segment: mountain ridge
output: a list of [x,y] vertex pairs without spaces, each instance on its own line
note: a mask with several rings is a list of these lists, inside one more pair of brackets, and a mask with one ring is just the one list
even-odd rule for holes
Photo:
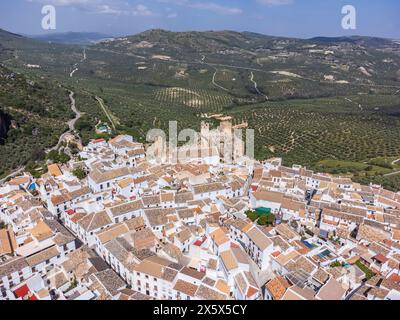
[[[394,39],[384,37],[355,35],[349,36],[318,36],[307,38],[284,36],[279,36],[250,31],[220,30],[213,30],[197,31],[193,30],[183,31],[173,31],[165,29],[161,29],[155,28],[136,33],[119,36],[114,36],[96,32],[77,32],[71,31],[56,33],[45,35],[32,35],[15,33],[4,29],[0,28],[0,33],[7,34],[10,36],[14,36],[22,38],[46,41],[46,39],[68,37],[91,37],[100,39],[103,38],[107,39],[114,38],[112,39],[129,38],[139,36],[147,36],[156,34],[165,35],[190,35],[188,34],[197,35],[221,35],[225,34],[236,35],[244,35],[262,38],[279,39],[286,39],[310,41],[325,42],[354,42],[364,40],[374,40],[393,41]],[[68,42],[59,42],[63,44]]]

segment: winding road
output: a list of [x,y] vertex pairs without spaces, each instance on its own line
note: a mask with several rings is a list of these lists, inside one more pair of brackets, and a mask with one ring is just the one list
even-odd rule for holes
[[[65,132],[61,135],[57,144],[57,145],[47,150],[46,153],[56,150],[60,147],[65,137],[69,134],[74,133],[75,129],[76,122],[80,119],[82,115],[81,114],[76,107],[76,102],[74,98],[75,93],[72,91],[70,91],[69,100],[70,98],[71,105],[71,109],[75,114],[75,118],[71,119],[68,123],[69,130]],[[82,144],[81,137],[77,135],[80,142]]]
[[267,99],[265,100],[269,100],[269,97],[266,95],[260,92],[260,89],[259,91],[257,83],[254,79],[254,75],[253,71],[251,71],[251,75],[250,80],[254,85],[256,92],[260,95],[264,96]]
[[[79,70],[78,65],[78,63],[76,63],[75,65],[74,63],[74,68],[70,74],[71,79],[76,71],[77,72]],[[86,52],[86,48],[84,48],[83,51],[83,57],[80,61],[80,63],[84,62],[87,58]]]
[[230,91],[226,88],[225,88],[220,85],[216,83],[215,78],[217,74],[218,70],[219,69],[215,69],[215,73],[213,75],[212,81],[213,85],[214,85],[219,88],[229,93]]

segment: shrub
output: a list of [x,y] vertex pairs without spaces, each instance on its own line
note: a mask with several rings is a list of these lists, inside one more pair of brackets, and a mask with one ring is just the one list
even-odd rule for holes
[[254,222],[255,221],[258,219],[258,214],[254,211],[249,210],[249,211],[246,212],[247,217],[252,221]]
[[85,178],[87,175],[84,169],[79,167],[79,168],[74,169],[72,172],[72,174],[76,177],[81,180]]
[[275,215],[271,214],[267,214],[269,215],[262,215],[257,221],[259,225],[272,225],[275,221]]

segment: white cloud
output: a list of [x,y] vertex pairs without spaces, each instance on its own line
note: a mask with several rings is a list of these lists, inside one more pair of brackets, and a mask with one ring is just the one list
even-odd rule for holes
[[131,11],[132,15],[137,16],[153,16],[156,14],[154,13],[144,5],[140,4],[138,5],[136,5]]
[[81,6],[90,5],[101,2],[97,0],[28,0],[28,2],[33,2],[40,3],[48,5],[61,6]]
[[69,7],[72,7],[92,13],[99,14],[119,15],[134,16],[141,16],[146,17],[155,16],[156,14],[143,4],[131,5],[127,2],[122,2],[118,0],[26,0],[29,2],[34,2],[49,5]]
[[294,0],[257,0],[257,2],[263,5],[272,6],[276,6],[287,5],[292,4]]
[[241,14],[243,11],[239,8],[221,5],[213,2],[205,2],[186,0],[158,0],[158,2],[176,5],[199,10],[205,10],[225,15],[234,15]]
[[176,13],[171,13],[167,15],[167,18],[172,19],[179,17],[178,16],[178,14]]
[[221,14],[226,14],[231,15],[240,14],[242,13],[242,9],[233,7],[229,7],[220,5],[215,3],[207,2],[208,3],[196,2],[198,3],[193,3],[189,5],[191,8],[203,10],[207,10]]

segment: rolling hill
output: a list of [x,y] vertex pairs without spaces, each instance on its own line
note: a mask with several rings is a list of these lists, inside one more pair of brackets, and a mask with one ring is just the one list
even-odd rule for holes
[[[335,169],[319,166],[321,160],[344,161],[364,164],[377,158],[400,157],[400,94],[400,44],[393,40],[368,37],[295,39],[269,36],[246,32],[218,31],[177,33],[157,29],[130,36],[109,39],[85,46],[42,42],[0,31],[0,58],[6,67],[27,76],[40,77],[47,81],[55,80],[77,91],[77,107],[85,113],[83,128],[92,128],[100,118],[106,122],[110,116],[115,123],[118,132],[127,132],[141,140],[152,127],[168,128],[168,120],[178,120],[180,128],[199,128],[202,114],[223,113],[233,117],[235,123],[247,122],[256,132],[256,156],[260,159],[272,156],[282,156],[287,164],[297,163],[328,171]],[[382,178],[379,170],[370,172],[348,168],[350,175],[371,181]],[[107,115],[99,105],[94,96],[101,97],[105,102]],[[345,172],[346,168],[339,164],[340,172]],[[88,139],[91,135],[86,129],[85,134]],[[363,164],[351,167],[366,168]]]

